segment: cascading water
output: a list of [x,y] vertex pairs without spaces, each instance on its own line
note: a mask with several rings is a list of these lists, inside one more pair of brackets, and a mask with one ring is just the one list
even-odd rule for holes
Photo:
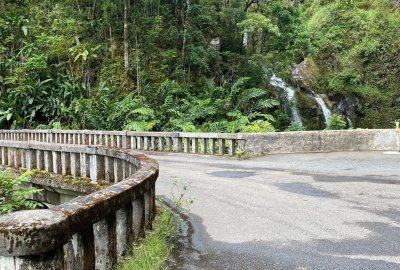
[[270,80],[270,84],[273,86],[283,90],[285,94],[285,99],[287,100],[290,110],[290,116],[291,122],[296,124],[300,126],[302,126],[302,121],[297,107],[295,94],[296,90],[290,86],[285,83],[282,79],[273,74]]
[[353,124],[350,118],[348,116],[346,117],[349,127],[349,128],[353,128]]
[[315,95],[314,97],[315,99],[322,111],[324,116],[325,122],[327,124],[332,115],[332,113],[330,109],[326,106],[325,102],[321,96],[319,95]]

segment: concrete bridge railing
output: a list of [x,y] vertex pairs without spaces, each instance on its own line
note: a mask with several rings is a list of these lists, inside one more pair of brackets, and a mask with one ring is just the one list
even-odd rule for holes
[[[145,228],[150,228],[155,212],[155,183],[158,176],[158,163],[142,154],[128,150],[106,147],[15,141],[0,141],[0,161],[2,165],[18,169],[22,167],[29,169],[45,170],[51,173],[40,183],[57,188],[85,191],[79,181],[96,185],[105,181],[109,184],[99,190],[46,209],[21,211],[0,216],[0,269],[98,269],[110,269],[139,235],[144,233]],[[60,181],[66,176],[70,176],[75,181]],[[18,136],[25,133],[10,133],[6,136]]]
[[260,133],[247,134],[243,133],[236,134],[216,133],[193,133],[171,132],[141,132],[119,131],[67,130],[0,130],[0,140],[25,141],[33,141],[53,143],[87,145],[100,145],[125,149],[135,149],[145,151],[158,151],[182,153],[191,153],[217,155],[227,155],[232,156],[238,148],[253,156],[258,156],[267,154],[286,153],[342,151],[380,151],[397,150],[397,132],[393,129],[385,129],[363,130],[356,129],[354,130],[324,131],[290,132]]
[[102,145],[110,147],[148,151],[157,151],[189,153],[217,155],[228,155],[233,156],[235,153],[235,149],[244,147],[245,140],[241,134],[209,133],[193,133],[171,132],[141,132],[119,131],[104,131],[82,130],[2,130],[0,133],[0,140],[27,141],[32,141],[67,144],[88,145]]

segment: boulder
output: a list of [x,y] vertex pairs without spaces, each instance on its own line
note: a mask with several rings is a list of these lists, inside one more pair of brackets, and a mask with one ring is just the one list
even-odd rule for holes
[[310,58],[305,58],[301,63],[293,65],[292,71],[291,74],[291,78],[290,78],[292,82],[293,83],[301,89],[306,91],[307,92],[312,93],[312,90],[313,86],[317,80],[319,75],[319,71],[317,66],[314,61]]

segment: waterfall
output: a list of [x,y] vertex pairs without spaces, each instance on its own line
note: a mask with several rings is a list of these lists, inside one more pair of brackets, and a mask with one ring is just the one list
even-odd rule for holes
[[290,110],[290,116],[291,122],[296,124],[300,126],[302,126],[302,122],[297,106],[295,95],[296,90],[287,84],[280,78],[273,74],[270,80],[270,84],[273,86],[283,90],[285,94],[284,98],[285,98],[288,103]]
[[325,102],[321,96],[319,95],[315,95],[314,97],[315,99],[322,111],[324,116],[325,122],[327,124],[329,119],[331,118],[332,114],[331,110],[326,106]]
[[346,117],[348,122],[349,128],[353,128],[353,124],[351,120],[347,115]]

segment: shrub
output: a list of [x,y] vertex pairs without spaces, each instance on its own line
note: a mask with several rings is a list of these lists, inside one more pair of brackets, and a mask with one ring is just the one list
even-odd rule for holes
[[12,170],[8,169],[6,170],[0,171],[0,215],[9,213],[20,210],[34,209],[43,205],[39,202],[31,200],[32,195],[39,193],[42,190],[35,188],[28,188],[23,186],[29,179],[33,174],[32,172],[26,172],[20,176],[14,179]]
[[335,114],[331,116],[331,117],[328,121],[326,129],[329,130],[340,130],[345,128],[346,126],[346,121],[345,121],[338,115]]

